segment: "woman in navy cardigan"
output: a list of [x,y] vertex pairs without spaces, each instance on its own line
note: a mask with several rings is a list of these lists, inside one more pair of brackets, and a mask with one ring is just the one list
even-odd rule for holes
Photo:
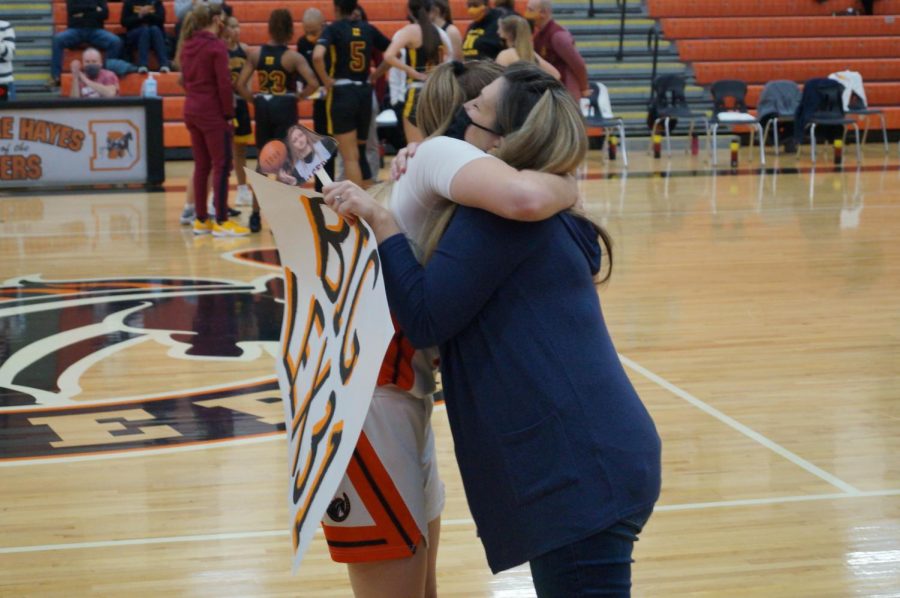
[[[629,594],[632,546],[658,498],[660,486],[660,441],[652,420],[624,372],[605,325],[594,284],[602,261],[597,227],[581,217],[567,212],[537,223],[513,222],[477,209],[457,206],[427,265],[421,266],[390,213],[360,190],[341,184],[326,189],[326,200],[341,214],[353,213],[369,221],[378,239],[390,305],[404,332],[417,347],[438,345],[448,414],[467,499],[494,573],[529,561],[538,596],[580,596],[603,590],[617,596]],[[512,166],[558,173],[572,172],[584,158],[587,140],[578,108],[562,85],[533,66],[514,66],[465,107],[468,120],[480,134],[497,136],[498,156]]]

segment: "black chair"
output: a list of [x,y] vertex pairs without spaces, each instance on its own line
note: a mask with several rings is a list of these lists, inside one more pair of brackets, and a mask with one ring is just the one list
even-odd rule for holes
[[747,84],[739,80],[721,80],[713,83],[710,90],[714,101],[714,115],[710,122],[712,139],[711,152],[711,161],[713,165],[717,164],[717,134],[719,126],[751,125],[750,147],[752,151],[754,133],[759,132],[759,148],[761,164],[765,165],[765,157],[763,141],[763,130],[759,120],[748,112],[745,100],[747,92]]
[[616,116],[612,113],[608,89],[604,84],[597,82],[590,82],[591,91],[588,106],[585,116],[587,124],[591,126],[607,128],[616,127],[619,133],[623,165],[628,167],[625,126],[623,119]]
[[762,145],[765,145],[770,128],[773,132],[775,153],[777,158],[780,154],[779,124],[787,122],[793,123],[801,97],[801,92],[796,82],[788,80],[776,80],[769,82],[764,86],[757,105],[757,117],[764,125]]
[[693,135],[694,126],[697,121],[703,122],[707,139],[707,146],[709,146],[709,120],[706,113],[692,111],[686,100],[685,94],[686,80],[682,75],[673,74],[659,75],[653,82],[651,90],[651,97],[648,109],[648,123],[652,123],[651,128],[651,141],[661,123],[664,127],[667,155],[671,156],[670,129],[670,122],[682,119],[690,122],[689,136]]
[[869,108],[865,100],[861,97],[854,93],[851,97],[848,109],[846,112],[847,115],[863,121],[865,125],[862,138],[862,143],[865,144],[867,140],[869,129],[869,116],[877,116],[880,120],[882,132],[883,144],[885,154],[889,154],[889,147],[886,126],[886,119],[883,110]]
[[857,161],[861,163],[861,156],[860,133],[857,121],[845,115],[842,100],[843,86],[835,81],[836,85],[819,86],[816,91],[818,95],[818,105],[816,110],[805,124],[804,128],[808,127],[810,131],[811,146],[811,159],[816,162],[816,147],[817,141],[815,132],[817,126],[827,126],[842,127],[842,142],[846,140],[847,127],[852,126],[855,131]]

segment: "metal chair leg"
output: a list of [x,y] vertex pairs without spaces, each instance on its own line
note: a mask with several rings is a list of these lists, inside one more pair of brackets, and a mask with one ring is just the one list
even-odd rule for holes
[[671,157],[670,127],[670,118],[666,117],[664,120],[664,125],[666,145],[666,149],[667,157]]
[[711,163],[713,166],[717,165],[717,135],[718,123],[713,122],[710,126],[711,132]]
[[816,124],[812,123],[810,126],[811,144],[811,159],[815,164],[816,160],[816,141],[815,132]]
[[778,125],[778,117],[773,117],[773,119],[769,122],[773,123],[774,140],[775,148],[775,153],[776,157],[780,157],[780,145]]
[[[762,137],[763,133],[761,124],[757,122],[756,127],[759,133],[759,137],[760,141],[759,148],[761,165],[764,166],[766,163],[765,157],[764,144],[762,141]],[[752,135],[751,140],[752,142]]]
[[624,121],[620,118],[617,125],[620,135],[620,144],[623,162],[623,165],[627,168],[628,164],[627,151],[627,142],[626,138]]
[[862,139],[864,144],[865,142],[866,144],[869,130],[869,115],[862,115],[857,117],[857,121],[861,119],[865,124],[863,137]]
[[881,123],[883,139],[883,143],[885,155],[889,154],[889,147],[886,128],[886,122],[885,115],[882,113],[878,115]]
[[857,164],[861,163],[862,159],[860,139],[859,128],[858,124],[854,123],[853,124],[855,131],[856,140],[856,144]]

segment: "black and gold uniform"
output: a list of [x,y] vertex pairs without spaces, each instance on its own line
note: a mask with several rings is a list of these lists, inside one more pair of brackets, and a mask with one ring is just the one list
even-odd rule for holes
[[256,146],[260,149],[269,141],[276,139],[282,140],[286,137],[288,129],[297,123],[298,117],[296,88],[297,74],[286,70],[282,62],[283,54],[288,50],[287,46],[263,45],[260,49],[259,58],[256,68],[259,87],[259,91],[254,99],[256,118]]
[[[313,127],[315,132],[322,135],[328,135],[326,107],[326,97],[325,88],[321,87],[313,98]],[[317,39],[311,40],[304,36],[297,41],[297,50],[307,61],[311,65],[313,65],[313,52],[316,45]],[[330,178],[334,179],[335,162],[335,158],[333,157],[325,164],[324,168]],[[316,191],[322,191],[322,184],[317,176],[315,181]],[[330,62],[328,53],[326,53],[325,60],[326,71],[330,70]],[[315,73],[320,85],[323,84],[317,73]]]
[[463,41],[463,56],[465,61],[476,60],[494,60],[499,53],[504,49],[504,42],[500,39],[498,30],[499,20],[502,16],[501,12],[496,9],[489,9],[480,21],[470,23]]
[[[441,39],[436,60],[428,61],[421,48],[406,48],[405,60],[406,64],[419,72],[424,73],[444,61],[447,51],[444,46],[443,39]],[[420,81],[407,76],[407,89],[403,112],[403,117],[410,121],[412,125],[417,126],[416,115],[416,111],[417,105],[421,91],[424,86],[424,81]]]
[[326,98],[326,130],[329,135],[343,134],[356,130],[358,139],[364,141],[368,136],[372,112],[372,91],[368,81],[373,49],[385,51],[391,42],[378,29],[366,22],[357,20],[342,19],[327,26],[317,42],[326,48],[326,55],[330,62],[328,73],[335,83]]
[[[321,88],[313,98],[313,116],[314,132],[322,134],[327,134],[327,122],[325,109],[325,89]],[[307,61],[311,66],[313,63],[313,52],[316,45],[316,40],[311,40],[304,36],[299,39],[297,43],[297,50]],[[326,53],[325,62],[326,70],[330,70],[330,63],[328,54]],[[320,85],[323,83],[315,73]]]
[[[249,145],[253,143],[252,124],[247,102],[235,92],[235,124],[234,143],[241,145]],[[229,50],[229,68],[231,72],[232,87],[235,88],[241,71],[247,59],[247,54],[239,43],[235,48]]]

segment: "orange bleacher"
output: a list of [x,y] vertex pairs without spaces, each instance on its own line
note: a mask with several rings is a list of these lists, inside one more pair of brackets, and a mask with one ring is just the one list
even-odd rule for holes
[[647,0],[649,15],[659,19],[664,36],[675,43],[681,60],[690,64],[697,84],[707,86],[720,79],[740,79],[750,84],[747,101],[748,108],[756,107],[763,84],[771,80],[786,79],[801,83],[811,78],[828,76],[832,72],[847,70],[858,71],[864,79],[870,107],[884,110],[889,129],[900,129],[900,0],[879,0],[874,4],[876,16],[830,16],[851,7],[860,9],[862,4],[854,0],[755,0]]
[[900,35],[900,19],[889,20],[882,16],[825,17],[814,17],[785,17],[776,19],[768,17],[680,18],[662,18],[662,30],[665,38],[672,40],[691,39],[760,38],[850,37],[887,36]]
[[763,60],[801,60],[813,56],[822,59],[838,59],[850,56],[857,58],[891,58],[900,57],[900,36],[892,37],[847,38],[821,38],[787,39],[767,38],[683,40],[678,42],[678,49],[681,59],[688,62],[709,62]]
[[[745,0],[648,0],[647,7],[650,16],[654,18],[673,17],[716,17],[725,16],[734,17],[763,16],[770,17],[831,15],[836,12],[840,12],[850,7],[861,10],[862,6],[860,2],[853,0],[827,0],[823,2],[816,2],[812,0],[756,0],[749,2]],[[878,15],[895,15],[900,13],[900,0],[878,0],[874,6],[874,12]]]
[[[304,34],[301,19],[305,10],[315,7],[321,9],[329,21],[334,18],[333,4],[327,1],[315,0],[289,0],[284,2],[271,0],[233,0],[229,2],[234,14],[241,22],[241,40],[254,47],[268,41],[267,22],[273,9],[282,8],[289,9],[295,20],[295,34],[298,38]],[[190,139],[182,119],[184,100],[184,90],[178,83],[178,73],[156,75],[159,96],[163,96],[164,118],[164,141],[167,148],[190,148]],[[372,24],[389,37],[406,24],[406,3],[402,1],[386,0],[367,0],[362,3]],[[146,76],[134,73],[123,77],[120,82],[120,93],[124,96],[138,96]],[[71,61],[80,57],[81,50],[66,50],[63,57],[63,74],[61,84],[61,94],[67,96],[71,88],[71,76],[68,72]],[[122,7],[120,2],[109,2],[110,13],[105,29],[117,34],[124,33],[124,28],[119,25]],[[66,29],[66,5],[64,0],[53,0],[55,31]],[[303,124],[312,128],[311,116],[312,108],[310,101],[302,101],[297,104]],[[173,2],[164,2],[166,10],[166,34],[174,35],[175,19]],[[466,15],[466,0],[449,0],[454,15]],[[455,19],[455,23],[463,32],[469,24],[468,20]],[[151,69],[155,63],[151,53]]]

